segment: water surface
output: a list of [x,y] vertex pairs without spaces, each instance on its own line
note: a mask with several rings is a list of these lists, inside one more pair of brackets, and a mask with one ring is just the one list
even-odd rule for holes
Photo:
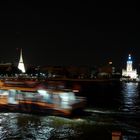
[[111,140],[112,131],[117,131],[121,132],[124,140],[139,140],[140,138],[140,85],[137,83],[126,83],[118,84],[109,83],[105,84],[95,84],[89,87],[86,87],[80,95],[86,96],[88,101],[87,106],[85,110],[87,115],[83,116],[76,116],[72,118],[67,118],[55,116],[47,116],[28,114],[12,113],[8,113],[0,112],[0,140],[8,140],[6,139],[13,140],[47,140],[62,139],[66,140],[73,139],[87,140],[88,139],[101,140],[105,139],[106,140]]

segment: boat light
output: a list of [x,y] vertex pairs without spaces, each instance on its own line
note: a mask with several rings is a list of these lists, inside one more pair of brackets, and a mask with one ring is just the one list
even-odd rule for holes
[[46,94],[48,92],[45,90],[37,90],[37,92],[42,94]]
[[80,91],[78,90],[73,90],[74,93],[75,91],[75,93]]

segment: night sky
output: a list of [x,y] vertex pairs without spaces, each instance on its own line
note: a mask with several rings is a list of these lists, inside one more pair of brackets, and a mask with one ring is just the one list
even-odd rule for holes
[[79,1],[72,3],[63,3],[52,1],[52,3],[44,3],[37,1],[27,1],[29,2],[22,1],[13,3],[13,1],[7,1],[1,5],[0,12],[0,62],[18,62],[19,57],[19,53],[17,48],[23,48],[23,54],[24,60],[26,64],[39,65],[104,65],[108,63],[108,61],[112,61],[115,66],[124,66],[126,60],[129,52],[131,53],[137,67],[140,62],[140,35],[139,28],[140,24],[139,22],[140,16],[138,4],[134,1],[130,3],[106,3],[106,1],[103,3],[99,1],[91,1]]

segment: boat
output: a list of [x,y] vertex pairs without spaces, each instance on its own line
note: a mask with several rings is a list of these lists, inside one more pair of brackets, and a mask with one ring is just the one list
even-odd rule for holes
[[36,80],[32,80],[20,79],[6,79],[4,80],[0,80],[0,84],[1,86],[10,87],[33,87],[37,86],[40,82]]
[[65,116],[70,116],[75,112],[81,110],[85,107],[86,103],[86,98],[84,97],[77,96],[75,93],[68,89],[58,90],[51,89],[45,90],[40,89],[36,91],[24,91],[12,89],[8,90],[0,90],[0,109],[17,112],[37,113],[44,114],[60,115]]

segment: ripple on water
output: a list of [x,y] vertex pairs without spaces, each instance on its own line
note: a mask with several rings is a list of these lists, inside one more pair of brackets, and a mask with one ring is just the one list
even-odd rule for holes
[[4,139],[44,139],[46,140],[52,138],[59,138],[57,139],[68,138],[73,137],[78,135],[78,133],[74,128],[75,124],[73,123],[76,121],[73,121],[70,119],[60,117],[46,116],[38,116],[25,114],[15,113],[1,113],[0,116],[1,125],[0,126],[0,138],[1,140]]

